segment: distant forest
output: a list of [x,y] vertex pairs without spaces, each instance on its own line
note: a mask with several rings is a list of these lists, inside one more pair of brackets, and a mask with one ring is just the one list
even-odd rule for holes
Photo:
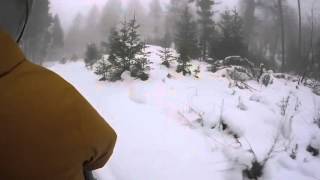
[[187,45],[188,55],[193,59],[203,61],[215,61],[229,56],[238,55],[244,57],[257,64],[263,64],[279,72],[291,72],[297,74],[308,74],[308,76],[319,77],[320,67],[320,21],[319,12],[320,2],[314,1],[306,13],[300,8],[306,2],[298,0],[294,3],[283,0],[241,0],[236,8],[228,9],[218,9],[219,1],[213,0],[172,0],[166,5],[161,4],[160,0],[153,0],[148,4],[143,4],[143,1],[133,0],[125,7],[119,0],[108,0],[104,7],[93,6],[88,14],[80,13],[74,18],[73,23],[66,33],[64,32],[60,22],[60,17],[50,13],[50,0],[40,0],[34,5],[29,24],[21,45],[28,57],[38,64],[42,64],[46,61],[77,60],[84,57],[88,46],[94,44],[101,53],[107,54],[109,41],[112,30],[119,27],[123,22],[134,18],[140,26],[139,31],[143,40],[148,44],[156,45],[168,48],[176,48],[188,37]]

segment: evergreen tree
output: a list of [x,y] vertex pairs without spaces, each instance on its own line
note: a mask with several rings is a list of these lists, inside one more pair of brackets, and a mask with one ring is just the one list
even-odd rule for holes
[[65,41],[65,49],[66,53],[72,57],[77,57],[77,58],[82,55],[86,46],[85,40],[83,37],[84,22],[84,18],[82,14],[81,15],[80,13],[76,15],[70,28],[66,36]]
[[22,45],[23,49],[25,52],[26,56],[27,56],[35,62],[35,63],[42,64],[46,57],[50,42],[50,37],[49,28],[51,24],[52,20],[52,16],[49,12],[49,4],[50,6],[49,0],[43,0],[39,1],[36,1],[33,5],[33,9],[30,15],[29,21],[23,39]]
[[[149,65],[150,63],[147,57],[148,53],[145,51],[146,47],[145,43],[141,41],[140,36],[138,32],[139,26],[136,22],[135,18],[128,22],[124,21],[120,30],[118,32],[116,29],[112,30],[111,36],[109,37],[109,41],[108,45],[109,49],[108,65],[105,63],[100,64],[106,68],[101,68],[99,64],[98,68],[99,70],[104,69],[108,72],[104,72],[106,80],[115,81],[120,80],[123,72],[128,71],[131,73],[131,76],[139,78],[142,80],[147,80],[148,76],[147,72],[150,68]],[[99,72],[100,76],[103,73]]]
[[61,25],[60,19],[58,15],[55,15],[53,19],[52,30],[51,29],[52,33],[52,47],[55,48],[63,48],[64,44],[64,32]]
[[218,44],[217,50],[216,54],[218,58],[224,58],[228,56],[238,55],[242,56],[246,56],[247,54],[247,47],[244,42],[243,23],[241,18],[236,10],[230,11],[231,10],[226,10],[221,16],[221,22],[220,20],[219,25],[222,35],[222,36]]
[[110,79],[109,72],[110,74],[111,64],[105,59],[103,58],[98,61],[97,66],[95,70],[95,74],[102,77],[98,80],[103,81],[109,80],[111,81],[115,81],[115,80]]
[[130,65],[129,66],[129,61],[126,57],[128,50],[127,51],[126,46],[125,41],[126,43],[128,38],[127,29],[127,24],[128,23],[124,22],[122,27],[119,32],[115,29],[111,29],[111,34],[109,37],[109,42],[108,46],[109,50],[109,55],[108,60],[114,68],[115,69],[119,72],[114,75],[117,76],[119,75],[119,78],[124,71],[129,69]]
[[134,59],[133,66],[131,66],[130,70],[132,78],[133,77],[135,77],[140,79],[144,81],[148,80],[149,79],[149,75],[147,72],[151,70],[150,64],[152,64],[148,58],[149,54],[150,53],[146,52],[146,47],[144,43],[143,42],[143,47],[137,53]]
[[64,45],[64,34],[63,30],[61,26],[60,20],[58,15],[55,15],[53,19],[53,21],[49,31],[50,31],[51,36],[51,40],[50,47],[48,51],[48,59],[51,60],[60,60],[62,57],[62,52]]
[[150,62],[147,57],[149,55],[146,51],[146,47],[145,43],[141,41],[140,36],[138,32],[139,27],[140,27],[137,23],[135,17],[128,23],[128,38],[129,36],[127,43],[126,43],[128,47],[128,58],[133,60],[130,63],[131,67],[130,68],[131,76],[136,77],[137,77],[143,80],[147,80],[148,78],[146,73],[145,72],[149,70],[150,70],[150,65],[149,67]]
[[100,16],[99,8],[95,5],[93,5],[90,10],[86,18],[85,19],[83,32],[84,32],[82,37],[84,40],[85,44],[92,43],[92,42],[96,43],[100,43],[101,39],[99,29],[99,23],[98,19]]
[[200,69],[200,65],[198,65],[196,69],[192,72],[194,72],[194,77],[198,79],[199,77],[200,79],[199,74],[201,72]]
[[165,34],[163,38],[163,42],[165,45],[165,47],[170,47],[170,45],[174,42],[175,36],[177,29],[177,22],[179,21],[180,17],[183,12],[185,8],[188,4],[189,0],[170,0],[170,2],[167,8],[167,11],[164,24],[165,28]]
[[86,67],[90,68],[91,69],[92,67],[101,57],[100,53],[95,43],[91,43],[87,45],[85,56],[85,61]]
[[190,65],[189,63],[191,59],[196,58],[198,57],[199,53],[199,51],[197,45],[197,40],[195,26],[196,28],[196,23],[192,20],[192,16],[189,10],[189,7],[187,6],[184,11],[181,15],[181,19],[177,24],[177,31],[176,38],[175,42],[177,51],[179,54],[177,72],[182,72],[184,76],[185,75],[187,74],[191,74],[190,70],[189,69]]
[[159,51],[161,53],[159,54],[161,61],[162,59],[162,63],[160,63],[168,68],[170,68],[172,61],[176,60],[176,58],[174,57],[170,48],[166,48],[166,47],[164,48]]
[[198,23],[200,24],[200,40],[201,60],[206,61],[208,57],[209,46],[210,40],[213,40],[215,29],[215,25],[213,19],[214,12],[213,11],[213,6],[215,5],[215,1],[213,0],[196,0],[196,2],[198,9],[197,13],[199,17]]

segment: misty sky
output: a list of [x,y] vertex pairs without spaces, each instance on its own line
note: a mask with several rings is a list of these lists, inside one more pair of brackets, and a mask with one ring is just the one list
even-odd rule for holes
[[[51,11],[53,14],[57,14],[60,16],[62,24],[65,30],[69,27],[75,15],[79,12],[80,12],[84,15],[86,15],[90,8],[95,4],[99,7],[102,8],[107,1],[108,0],[50,0],[51,4]],[[227,7],[232,8],[233,8],[237,7],[239,0],[218,0],[221,4],[219,8],[223,9]],[[310,13],[311,6],[312,2],[320,1],[320,0],[303,0],[302,3],[303,13],[307,13],[306,14]],[[147,7],[148,6],[151,0],[140,0],[143,5],[144,3]],[[288,0],[288,1],[291,5],[296,6],[296,0]],[[165,3],[169,2],[171,0],[160,0],[160,2]],[[123,4],[127,4],[128,0],[122,0]],[[320,2],[318,5],[320,6]],[[320,9],[320,7],[317,8]],[[305,18],[307,17],[306,15]]]
[[[74,17],[78,12],[83,12],[81,13],[85,15],[91,7],[95,4],[99,7],[103,7],[107,0],[50,0],[51,4],[51,10],[53,14],[58,14],[60,17],[63,25],[65,29],[68,28],[72,21]],[[231,7],[231,8],[235,7],[238,1],[239,0],[221,0],[219,1],[223,4],[219,5],[223,8],[226,7]],[[148,5],[151,0],[140,0],[142,3]],[[161,2],[166,3],[170,0],[160,0]],[[122,1],[125,5],[129,0],[122,0]]]

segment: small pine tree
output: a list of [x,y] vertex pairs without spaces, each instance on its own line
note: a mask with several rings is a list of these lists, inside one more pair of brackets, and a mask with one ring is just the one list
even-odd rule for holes
[[136,23],[136,18],[134,17],[128,24],[128,40],[126,44],[127,44],[129,51],[128,55],[129,59],[131,59],[129,70],[131,74],[132,77],[136,77],[142,80],[147,80],[149,76],[147,75],[146,71],[150,70],[150,62],[148,59],[148,54],[146,51],[146,44],[140,39],[140,35],[138,34],[138,30],[140,26]]
[[151,69],[150,65],[151,63],[148,58],[149,53],[145,51],[147,50],[146,49],[145,44],[144,46],[141,50],[141,51],[137,53],[133,63],[130,68],[131,76],[134,77],[138,78],[144,81],[148,80],[149,79],[149,75],[146,73]]
[[171,48],[164,48],[160,50],[159,53],[160,58],[162,61],[161,65],[163,65],[167,67],[168,68],[170,68],[172,61],[176,60],[176,59],[173,55],[171,50],[169,49]]
[[[103,62],[99,62],[98,66],[97,67],[97,71],[99,70],[103,71],[98,74],[99,75],[103,75],[103,78],[100,80],[106,81],[104,80],[115,81],[120,80],[121,78],[122,73],[127,69],[128,59],[125,58],[125,54],[127,51],[125,48],[125,44],[123,43],[127,38],[125,28],[127,27],[123,27],[121,30],[124,32],[120,36],[119,32],[115,29],[111,29],[111,34],[109,37],[108,50],[109,48],[109,56],[107,60],[106,59],[102,59]],[[126,26],[126,23],[124,23],[124,26]]]
[[106,70],[108,71],[105,79],[108,80],[115,81],[120,80],[123,72],[128,71],[130,72],[132,77],[138,78],[142,80],[147,80],[149,76],[148,77],[147,71],[150,70],[150,62],[148,59],[148,54],[146,51],[146,46],[144,42],[140,40],[140,36],[138,33],[139,26],[136,22],[136,18],[134,18],[128,22],[124,21],[120,30],[113,29],[109,38],[109,45],[108,43],[109,50],[109,54],[108,61],[110,64]]
[[100,81],[104,81],[108,80],[109,76],[108,77],[108,73],[110,70],[111,66],[110,64],[106,59],[102,58],[102,59],[98,61],[98,64],[95,70],[95,74],[98,74],[96,75],[101,76]]
[[196,23],[192,20],[192,16],[189,10],[190,9],[187,5],[184,11],[181,15],[181,20],[177,23],[177,27],[178,31],[176,35],[176,47],[177,51],[179,54],[177,71],[178,73],[182,72],[184,76],[191,73],[189,69],[190,65],[189,63],[192,58],[197,58],[199,55],[199,50],[197,44],[198,44],[196,34]]
[[100,53],[95,43],[91,43],[87,45],[85,56],[85,61],[86,67],[90,68],[91,69],[92,67],[101,57]]
[[200,70],[200,66],[197,66],[197,69],[194,70],[194,77],[198,79],[199,78],[199,74],[201,71]]
[[236,10],[230,11],[231,10],[226,10],[221,16],[221,21],[219,22],[219,26],[222,33],[222,36],[220,41],[218,44],[218,49],[216,53],[218,58],[224,58],[228,56],[232,56],[236,55],[245,56],[247,55],[246,51],[247,47],[244,42],[243,23],[242,18],[241,18]]

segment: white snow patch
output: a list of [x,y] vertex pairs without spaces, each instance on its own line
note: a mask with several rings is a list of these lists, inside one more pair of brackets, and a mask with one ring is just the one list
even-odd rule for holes
[[[281,124],[293,114],[292,123],[287,139],[280,136],[271,158],[267,161],[262,179],[271,180],[305,180],[320,179],[320,157],[313,157],[306,149],[309,144],[319,148],[320,129],[313,121],[320,105],[320,97],[313,94],[309,88],[302,86],[297,90],[295,83],[281,79],[275,79],[272,85],[265,87],[253,81],[246,82],[256,90],[240,90],[234,87],[229,87],[229,80],[221,75],[226,72],[209,73],[205,71],[207,67],[206,63],[192,62],[196,68],[199,64],[201,71],[198,79],[191,76],[186,77],[176,73],[174,67],[168,69],[159,65],[161,63],[158,53],[160,47],[151,46],[147,48],[151,53],[150,59],[153,63],[150,78],[146,83],[130,78],[128,74],[124,74],[124,81],[114,82],[99,82],[97,76],[92,72],[86,69],[83,63],[79,62],[53,65],[50,69],[58,73],[77,88],[112,126],[117,131],[118,141],[112,158],[106,166],[96,172],[99,179],[120,180],[242,180],[242,170],[251,163],[254,157],[250,150],[253,150],[258,161],[265,159],[281,129]],[[286,116],[282,117],[279,105],[283,99],[291,95],[290,104]],[[228,130],[239,135],[238,140],[220,127],[221,120],[228,125]],[[290,158],[290,154],[297,144],[296,160]],[[297,98],[300,102],[300,108],[296,113],[294,107]],[[173,75],[171,79],[166,78],[168,74]],[[242,102],[239,108],[239,98]]]

